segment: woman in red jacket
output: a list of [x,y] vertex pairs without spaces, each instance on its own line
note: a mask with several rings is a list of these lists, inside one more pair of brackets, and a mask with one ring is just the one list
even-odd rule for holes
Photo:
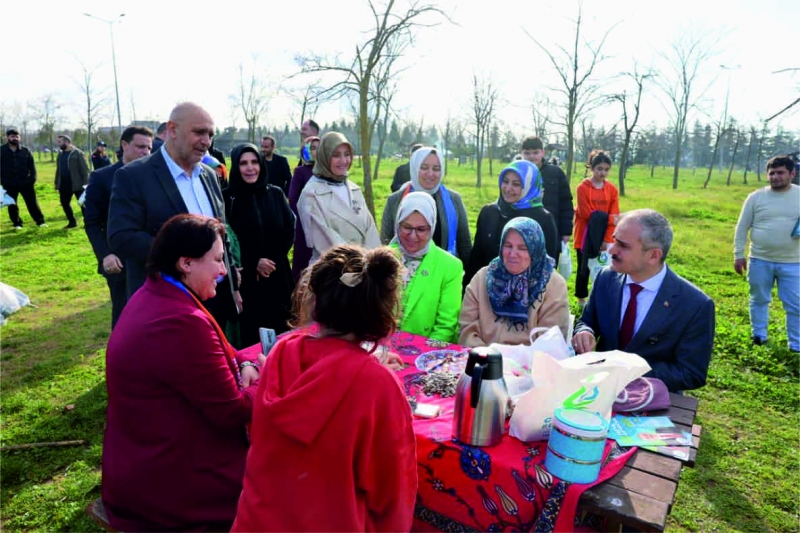
[[284,335],[269,353],[254,409],[251,447],[246,465],[244,485],[232,531],[410,531],[418,482],[411,409],[396,375],[362,347],[363,342],[375,343],[394,332],[401,265],[391,250],[384,247],[368,251],[349,245],[331,247],[303,276],[308,289],[305,297],[299,296],[301,317],[309,317],[319,324],[319,333],[313,334],[301,330]]
[[[620,212],[619,205],[618,190],[611,182],[607,181],[612,162],[607,152],[599,150],[593,150],[590,155],[587,164],[587,170],[591,170],[592,176],[583,180],[577,188],[577,207],[575,213],[575,220],[573,241],[577,254],[578,267],[576,272],[575,293],[580,305],[585,305],[588,295],[588,284],[590,272],[584,257],[586,253],[585,244],[587,233],[590,229],[589,220],[593,212],[600,211],[608,214],[608,220],[599,250],[603,252],[612,241],[616,225],[616,219]],[[589,257],[596,257],[598,253],[589,252]]]
[[233,521],[241,488],[248,445],[246,426],[251,420],[253,402],[257,387],[258,364],[240,357],[228,343],[218,324],[201,303],[215,294],[218,281],[226,272],[223,260],[225,225],[213,218],[182,213],[168,220],[155,238],[147,264],[148,279],[129,300],[111,336],[106,353],[106,375],[108,394],[107,423],[104,439],[102,465],[102,499],[111,525],[119,531],[227,531]]

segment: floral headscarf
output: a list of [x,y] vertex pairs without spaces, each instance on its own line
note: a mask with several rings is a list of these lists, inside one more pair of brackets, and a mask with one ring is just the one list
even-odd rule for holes
[[[500,255],[490,262],[487,275],[487,289],[491,305],[497,320],[505,321],[510,328],[521,329],[526,327],[529,311],[537,302],[543,300],[545,290],[553,271],[553,266],[547,256],[543,231],[537,222],[525,217],[515,217],[504,226],[500,242]],[[530,265],[526,271],[516,275],[510,274],[503,262],[502,257],[503,243],[510,229],[518,232],[526,244],[530,258]]]

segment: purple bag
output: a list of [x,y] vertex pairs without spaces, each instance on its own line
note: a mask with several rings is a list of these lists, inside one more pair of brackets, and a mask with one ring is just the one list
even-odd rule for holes
[[670,407],[670,403],[669,392],[665,384],[659,379],[655,378],[639,377],[628,384],[625,388],[617,397],[613,406],[614,412],[631,412],[647,410],[655,410],[666,409]]

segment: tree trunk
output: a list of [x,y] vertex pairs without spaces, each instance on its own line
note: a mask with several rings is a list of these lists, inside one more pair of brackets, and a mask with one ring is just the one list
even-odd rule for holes
[[755,137],[755,131],[751,127],[750,135],[746,157],[744,172],[743,177],[743,184],[747,184],[747,176],[749,169],[750,164],[750,160],[753,144]]
[[735,140],[733,152],[731,157],[731,161],[727,178],[727,185],[729,186],[731,182],[731,178],[735,162],[735,158],[738,150],[738,147],[740,143],[741,135],[739,131],[735,131],[736,136],[736,140]]
[[621,196],[625,196],[625,179],[627,171],[627,156],[629,148],[630,140],[630,133],[626,132],[623,145],[620,164],[619,169],[619,193]]
[[[367,206],[374,219],[375,215],[375,211],[372,187],[370,158],[371,144],[371,137],[370,124],[368,118],[368,104],[367,100],[368,90],[360,90],[359,121],[359,125],[361,144],[361,159],[363,171],[363,190]],[[368,78],[366,81],[366,87],[370,87]]]
[[711,179],[713,169],[719,146],[721,136],[721,132],[718,132],[716,136],[712,154],[709,165],[707,177],[702,188],[706,189]]

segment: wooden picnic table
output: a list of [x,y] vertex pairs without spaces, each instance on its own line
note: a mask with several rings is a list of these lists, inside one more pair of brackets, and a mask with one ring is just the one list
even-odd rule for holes
[[678,428],[692,434],[692,445],[689,460],[685,462],[668,456],[642,449],[637,450],[618,474],[609,480],[584,492],[580,500],[580,509],[607,518],[609,531],[618,531],[620,526],[627,526],[639,531],[663,531],[675,497],[681,470],[685,465],[693,468],[700,439],[701,427],[694,423],[698,404],[698,399],[670,392],[670,409],[647,413],[656,416],[668,416]]

